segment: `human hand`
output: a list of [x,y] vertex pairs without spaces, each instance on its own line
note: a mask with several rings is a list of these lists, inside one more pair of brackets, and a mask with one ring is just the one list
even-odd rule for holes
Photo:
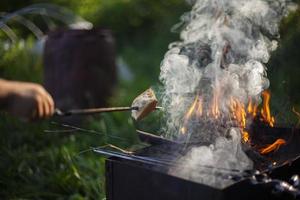
[[41,85],[33,83],[22,82],[10,81],[6,81],[6,84],[4,84],[4,89],[7,93],[6,98],[7,105],[5,109],[7,111],[13,115],[21,118],[27,120],[43,119],[48,118],[53,115],[55,109],[53,100],[51,96]]

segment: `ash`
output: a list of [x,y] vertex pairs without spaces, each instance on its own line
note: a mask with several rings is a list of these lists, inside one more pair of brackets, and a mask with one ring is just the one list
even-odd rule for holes
[[[242,149],[240,129],[234,129],[229,117],[229,102],[232,97],[245,104],[250,99],[259,104],[261,92],[269,87],[269,81],[267,77],[267,70],[265,65],[269,60],[271,52],[277,49],[279,34],[279,23],[294,5],[287,0],[192,0],[188,2],[193,5],[191,12],[182,16],[182,22],[174,27],[180,31],[181,41],[172,43],[161,65],[160,79],[164,86],[162,103],[166,111],[167,122],[164,131],[167,137],[190,143],[196,138],[205,144],[192,149],[180,159],[182,164],[170,169],[171,174],[187,179],[217,187],[225,187],[233,182],[218,177],[216,168],[223,168],[244,170],[252,168],[252,162],[245,154]],[[182,136],[180,129],[184,126],[184,116],[197,95],[201,95],[205,106],[204,112],[209,109],[210,102],[214,100],[217,93],[216,103],[220,117],[216,120],[209,115],[191,120],[185,125],[187,130],[186,136]],[[202,169],[200,165],[209,165],[215,167],[216,169]]]

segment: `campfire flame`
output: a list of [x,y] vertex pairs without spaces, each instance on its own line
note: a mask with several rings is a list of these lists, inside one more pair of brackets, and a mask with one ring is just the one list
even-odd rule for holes
[[280,147],[281,146],[286,144],[286,141],[282,139],[277,139],[273,144],[269,145],[268,145],[264,148],[260,149],[260,153],[263,154],[267,154],[271,152],[279,149]]
[[261,114],[262,118],[261,119],[265,122],[269,124],[269,126],[274,127],[275,120],[273,116],[271,116],[270,107],[269,105],[270,101],[270,92],[268,91],[264,91],[262,94],[264,100],[263,103],[263,108],[261,110]]
[[[251,145],[251,137],[247,129],[254,120],[258,119],[265,124],[270,127],[274,127],[275,123],[275,118],[272,116],[270,108],[270,100],[271,96],[270,91],[266,90],[262,92],[262,97],[263,101],[261,107],[251,99],[249,99],[248,104],[245,105],[244,103],[233,97],[230,99],[229,108],[229,119],[235,122],[235,126],[239,128],[242,135],[242,141]],[[181,129],[180,129],[182,134],[187,134],[188,130],[188,124],[190,120],[200,120],[204,117],[208,117],[215,120],[218,120],[222,117],[221,114],[219,102],[219,96],[217,92],[214,93],[212,100],[208,109],[205,109],[203,98],[198,94],[186,113],[183,120],[183,125]],[[286,144],[286,141],[283,139],[278,139],[272,144],[267,145],[263,148],[257,150],[262,154],[267,154],[278,150],[281,146]]]

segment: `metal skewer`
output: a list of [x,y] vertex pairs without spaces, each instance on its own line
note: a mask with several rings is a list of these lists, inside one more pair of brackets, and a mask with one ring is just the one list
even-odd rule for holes
[[[135,110],[139,110],[139,108],[137,107],[111,107],[109,108],[100,108],[82,109],[76,109],[65,111],[59,110],[61,109],[56,108],[55,111],[54,115],[59,116],[63,116],[80,115],[88,115],[101,113],[112,112],[122,112]],[[156,109],[162,109],[162,107],[156,107]]]
[[109,108],[100,108],[82,109],[76,109],[65,111],[61,111],[60,109],[56,109],[55,111],[55,115],[59,116],[63,116],[80,115],[85,115],[101,113],[108,112],[120,112],[127,111],[138,110],[138,107],[113,107]]

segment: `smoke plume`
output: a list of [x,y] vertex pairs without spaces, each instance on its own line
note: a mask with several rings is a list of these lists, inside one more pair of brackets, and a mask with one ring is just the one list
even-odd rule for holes
[[[269,82],[267,78],[267,70],[265,65],[269,60],[271,52],[277,49],[279,34],[279,24],[282,18],[287,15],[290,3],[286,0],[189,0],[193,6],[191,11],[181,17],[182,22],[174,27],[181,30],[180,36],[181,41],[172,43],[161,65],[160,79],[164,86],[163,106],[166,110],[167,123],[165,129],[166,136],[189,143],[197,142],[202,145],[194,148],[182,158],[184,165],[171,169],[171,174],[217,187],[226,187],[231,181],[220,181],[213,171],[209,171],[196,167],[202,165],[243,170],[252,168],[252,161],[246,156],[241,147],[241,135],[229,118],[230,110],[230,101],[234,99],[245,104],[250,100],[260,103],[261,92],[269,87]],[[202,104],[201,112],[207,113],[201,117],[196,117],[185,120],[188,111],[197,97]]]

